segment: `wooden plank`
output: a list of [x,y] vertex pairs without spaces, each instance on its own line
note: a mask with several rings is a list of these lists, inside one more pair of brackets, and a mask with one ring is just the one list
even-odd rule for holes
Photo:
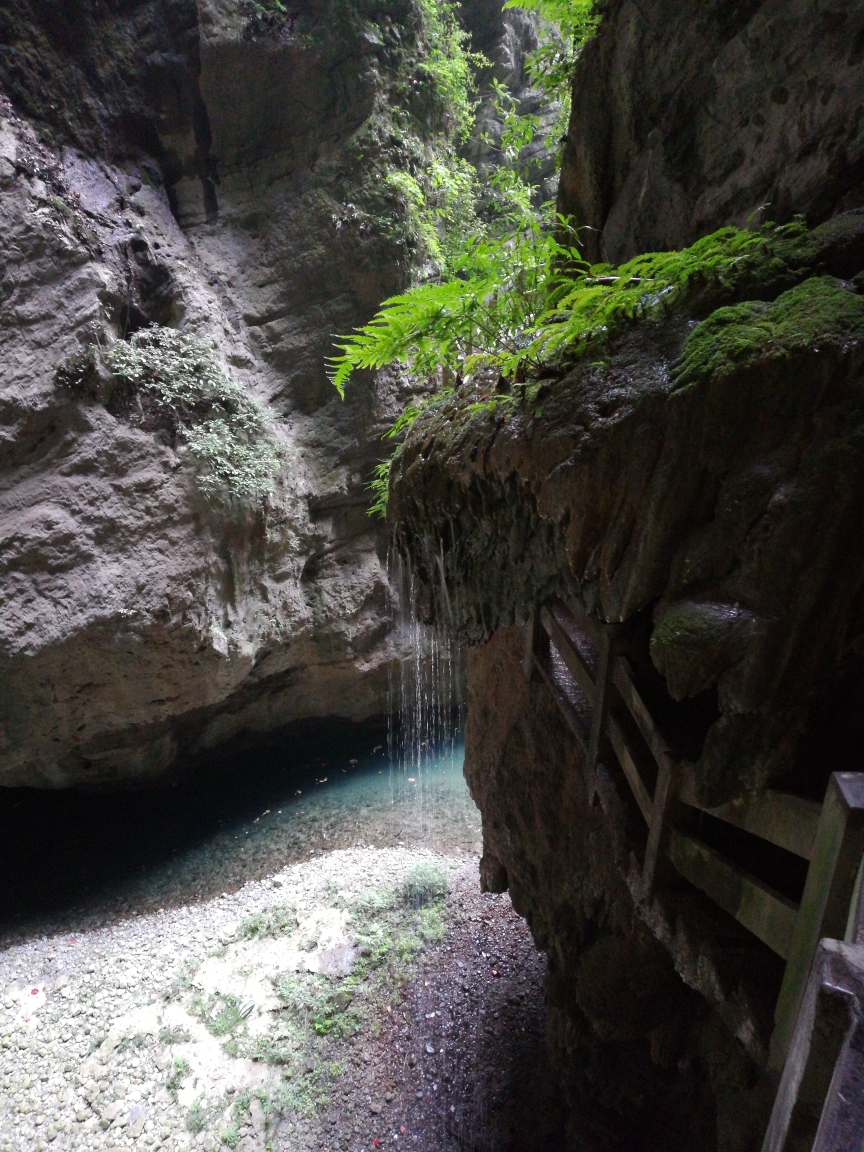
[[639,771],[628,741],[621,724],[614,715],[610,714],[607,720],[607,728],[611,743],[621,765],[637,803],[643,816],[650,827],[653,817],[653,804]]
[[587,745],[582,727],[572,708],[556,682],[553,674],[543,661],[535,656],[534,661],[535,668],[549,689],[571,732],[575,738],[583,754],[587,758]]
[[707,845],[674,829],[670,836],[670,859],[680,873],[780,956],[787,960],[790,953],[798,910],[796,905],[754,877],[736,867]]
[[604,632],[600,649],[595,693],[594,710],[588,748],[587,769],[589,781],[589,798],[593,802],[595,790],[595,775],[600,746],[606,725],[608,708],[608,691],[613,657],[611,629]]
[[[864,1108],[862,1104],[862,1087],[864,1083],[864,1020],[860,1012],[851,1011],[851,1003],[843,1004],[849,1025],[836,1063],[813,1146],[813,1152],[847,1152],[864,1147]],[[832,990],[835,1006],[837,1001],[836,990]]]
[[665,764],[670,771],[672,758],[665,739],[657,727],[648,709],[635,686],[629,662],[624,657],[617,657],[614,661],[612,680],[621,697],[634,719],[659,768]]
[[522,665],[525,679],[530,682],[534,669],[533,651],[534,649],[534,638],[537,625],[537,612],[532,612],[528,620],[526,632],[526,642]]
[[574,679],[587,698],[593,708],[595,705],[595,685],[593,677],[583,661],[581,656],[553,615],[547,608],[542,608],[540,616],[542,625]]
[[690,770],[682,781],[680,797],[687,804],[770,842],[808,860],[812,859],[821,808],[819,804],[790,794],[770,790],[743,796],[718,807],[708,807],[697,802],[694,777]]
[[761,1152],[788,1152],[792,1148],[812,1148],[814,1152],[847,1152],[864,1147],[864,1110],[861,1106],[861,1088],[864,1083],[864,1022],[860,1007],[864,1001],[864,956],[860,947],[825,938],[819,943],[799,1010]]
[[775,1011],[775,1025],[769,1057],[769,1067],[778,1071],[782,1068],[819,940],[825,937],[843,939],[849,919],[849,911],[864,847],[864,773],[833,773],[821,811],[815,842],[789,958]]
[[566,602],[561,602],[574,619],[578,627],[598,650],[602,643],[604,629],[609,626],[603,624],[595,618],[589,615],[578,600],[573,599]]
[[650,900],[653,894],[658,873],[667,854],[672,818],[676,807],[678,786],[680,777],[680,765],[668,760],[659,766],[653,801],[653,817],[651,821],[642,872],[643,892],[643,899]]
[[540,625],[537,611],[531,613],[528,622],[526,636],[526,646],[523,661],[523,670],[526,680],[530,682],[535,671],[534,656],[542,657],[548,647],[548,639]]

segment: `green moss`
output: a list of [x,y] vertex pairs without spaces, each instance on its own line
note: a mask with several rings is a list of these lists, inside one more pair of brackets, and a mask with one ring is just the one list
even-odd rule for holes
[[754,364],[771,365],[811,352],[843,347],[851,341],[864,339],[864,298],[857,296],[832,277],[815,277],[781,294],[774,302],[752,301],[717,309],[692,332],[686,341],[676,369],[676,386],[681,388],[707,377],[722,380]]
[[275,907],[264,913],[257,913],[243,921],[238,929],[239,933],[249,939],[258,936],[277,936],[289,933],[297,926],[297,919],[295,910],[290,907]]
[[153,409],[195,461],[197,484],[205,496],[221,501],[252,503],[262,501],[273,489],[282,461],[282,452],[267,408],[221,368],[214,348],[190,334],[153,325],[113,344],[104,357],[111,372],[130,389],[146,395]]

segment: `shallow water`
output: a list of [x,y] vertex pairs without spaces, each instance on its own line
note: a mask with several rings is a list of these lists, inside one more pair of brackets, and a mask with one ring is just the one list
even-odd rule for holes
[[423,846],[454,854],[480,851],[480,818],[462,777],[463,746],[450,740],[437,754],[427,747],[405,767],[391,763],[386,730],[336,725],[325,737],[314,730],[265,750],[245,753],[203,768],[171,788],[157,791],[106,795],[0,789],[0,939],[5,940],[61,928],[89,927],[115,918],[184,903],[234,889],[277,868],[323,851],[352,846]]

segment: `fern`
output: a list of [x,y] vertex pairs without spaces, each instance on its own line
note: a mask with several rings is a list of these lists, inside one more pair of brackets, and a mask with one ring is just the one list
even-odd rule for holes
[[423,378],[443,369],[460,381],[483,367],[517,381],[550,365],[579,357],[638,320],[657,319],[686,307],[698,309],[699,300],[726,296],[753,279],[782,281],[800,263],[807,228],[798,221],[778,229],[770,224],[757,233],[726,227],[681,251],[644,254],[619,267],[585,264],[576,245],[566,245],[538,225],[500,239],[484,238],[463,261],[464,279],[420,285],[386,301],[371,322],[343,340],[331,362],[333,382],[342,395],[352,372],[399,362]]
[[458,380],[480,367],[498,366],[506,373],[516,372],[526,358],[525,337],[539,321],[546,309],[550,286],[557,282],[552,270],[555,260],[581,261],[577,249],[562,245],[549,230],[530,220],[522,229],[499,238],[486,237],[475,242],[455,265],[459,276],[449,281],[419,285],[386,301],[371,322],[342,339],[331,362],[331,379],[342,397],[351,374],[357,369],[377,369],[399,361],[420,377],[428,377],[442,369]]

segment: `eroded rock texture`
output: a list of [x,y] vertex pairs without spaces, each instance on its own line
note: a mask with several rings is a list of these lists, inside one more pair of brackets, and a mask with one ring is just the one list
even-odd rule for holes
[[[202,751],[242,731],[268,729],[310,716],[364,717],[386,710],[389,602],[382,532],[367,516],[367,484],[385,429],[405,402],[404,385],[387,375],[355,386],[343,406],[324,374],[334,335],[368,319],[383,298],[404,286],[411,271],[410,233],[382,178],[392,142],[382,113],[405,96],[418,55],[409,30],[398,32],[399,5],[311,4],[293,16],[260,17],[241,0],[56,4],[35,0],[0,11],[0,83],[13,101],[0,107],[0,229],[4,238],[0,330],[0,784],[99,784],[160,775],[183,754]],[[63,366],[83,349],[153,322],[183,329],[215,343],[227,370],[269,406],[286,454],[283,478],[264,509],[229,515],[201,499],[190,467],[136,409],[97,389],[86,395],[64,386]]]
[[627,883],[630,845],[626,812],[611,788],[594,806],[587,803],[578,751],[545,685],[526,682],[521,665],[525,642],[519,628],[503,628],[470,655],[465,777],[483,814],[484,852],[480,879],[497,878],[499,888],[508,884],[515,908],[527,918],[538,945],[547,952],[547,1032],[554,1065],[571,1106],[571,1147],[583,1152],[612,1148],[628,1152],[701,1152],[757,1148],[770,1099],[754,1048],[770,1029],[770,995],[779,964],[765,949],[754,953],[735,925],[719,948],[705,929],[711,913],[699,894],[667,896],[650,926],[639,916]]
[[[353,384],[343,405],[325,374],[334,336],[369,320],[383,299],[407,286],[419,256],[409,213],[386,179],[441,130],[418,29],[423,25],[409,0],[320,0],[281,12],[242,0],[137,0],[112,6],[92,0],[24,0],[0,10],[0,230],[4,236],[0,334],[0,784],[100,784],[158,776],[178,761],[235,736],[317,716],[365,717],[385,711],[390,609],[383,531],[366,514],[371,469],[384,453],[379,438],[408,400],[408,384],[391,372]],[[76,356],[155,321],[213,342],[226,369],[269,407],[285,452],[284,474],[265,508],[231,515],[200,498],[191,468],[134,402],[130,404],[104,380],[83,392],[66,386]],[[496,62],[496,74],[525,100],[524,51],[536,42],[535,20],[468,3],[465,19]]]
[[700,754],[694,756],[701,803],[712,805],[797,773],[826,707],[852,709],[860,650],[864,556],[860,544],[864,470],[861,437],[864,424],[864,299],[846,279],[811,272],[851,274],[864,260],[864,215],[848,214],[815,231],[790,262],[727,290],[728,298],[758,297],[717,309],[723,295],[694,302],[690,312],[709,311],[700,323],[682,314],[622,330],[599,359],[590,357],[565,374],[516,390],[512,402],[492,401],[493,388],[469,384],[416,422],[394,467],[391,513],[397,531],[434,588],[434,570],[423,559],[442,548],[459,635],[472,644],[528,614],[545,595],[578,590],[586,605],[607,622],[643,621],[647,664],[662,675],[672,700],[710,696],[715,710]]
[[744,226],[749,217],[785,221],[802,212],[812,225],[863,201],[864,138],[859,95],[864,83],[864,12],[856,0],[836,0],[815,6],[807,0],[742,0],[732,3],[698,0],[608,0],[597,38],[586,46],[578,65],[559,196],[559,209],[591,228],[584,236],[588,258],[618,263],[644,251],[680,248],[724,224]]
[[[645,827],[624,780],[601,771],[596,800],[588,801],[579,751],[545,684],[525,680],[523,619],[550,595],[576,598],[601,620],[621,625],[617,640],[672,752],[691,765],[700,804],[713,806],[771,783],[821,800],[830,771],[859,768],[864,739],[860,705],[864,671],[864,549],[859,528],[864,506],[864,300],[857,275],[864,266],[864,216],[852,212],[800,237],[783,257],[735,274],[723,287],[711,280],[668,316],[614,328],[603,348],[502,398],[502,381],[473,381],[418,418],[394,464],[388,515],[423,584],[426,614],[446,622],[471,647],[465,773],[484,818],[483,882],[492,890],[509,889],[550,960],[549,1031],[572,1105],[574,1147],[758,1149],[772,1093],[763,1072],[783,964],[775,955],[671,871],[650,903],[641,896],[637,874]],[[776,883],[791,887],[804,881],[783,863]]]

